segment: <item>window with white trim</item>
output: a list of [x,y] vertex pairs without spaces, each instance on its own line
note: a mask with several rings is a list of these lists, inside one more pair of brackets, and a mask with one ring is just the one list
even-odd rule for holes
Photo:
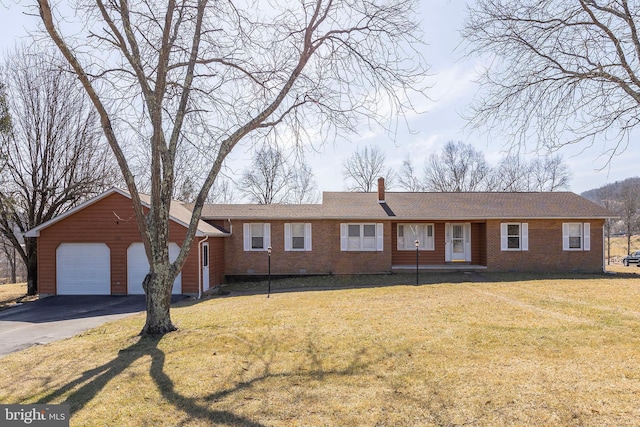
[[270,223],[243,223],[243,229],[244,251],[265,251],[270,245]]
[[528,251],[528,223],[501,223],[501,251]]
[[311,236],[311,223],[284,223],[285,251],[312,251]]
[[397,250],[415,250],[415,241],[419,240],[419,250],[434,250],[434,224],[426,224],[408,223],[406,224],[398,224],[397,229]]
[[572,223],[563,223],[562,227],[563,233],[563,251],[590,251],[590,223],[582,223],[574,222]]
[[343,223],[341,226],[341,251],[383,251],[383,223],[350,223],[352,224]]

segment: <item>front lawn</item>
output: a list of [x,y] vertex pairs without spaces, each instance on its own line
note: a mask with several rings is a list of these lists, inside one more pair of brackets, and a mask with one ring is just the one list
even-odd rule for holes
[[27,296],[27,283],[17,283],[15,284],[0,284],[0,310],[14,306],[23,303],[32,301],[38,298],[37,296]]
[[639,425],[640,414],[640,275],[543,277],[516,275],[450,275],[448,282],[418,286],[397,284],[397,276],[389,276],[396,286],[363,287],[295,292],[218,297],[173,308],[172,317],[181,329],[160,339],[140,339],[137,335],[144,322],[142,314],[108,324],[74,338],[12,354],[1,359],[0,403],[71,403],[71,426],[208,425],[248,426],[409,425]]

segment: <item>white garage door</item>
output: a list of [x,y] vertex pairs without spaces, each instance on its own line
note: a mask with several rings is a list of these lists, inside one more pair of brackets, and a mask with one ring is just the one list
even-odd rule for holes
[[58,295],[111,295],[110,272],[110,249],[105,243],[63,243],[56,249],[56,282]]
[[[132,243],[127,250],[127,272],[128,294],[144,294],[142,283],[149,270],[149,264],[145,252],[143,244],[141,243]],[[169,256],[171,261],[174,261],[178,256],[180,248],[176,243],[169,243]],[[181,294],[181,272],[175,279],[172,290],[173,294]]]

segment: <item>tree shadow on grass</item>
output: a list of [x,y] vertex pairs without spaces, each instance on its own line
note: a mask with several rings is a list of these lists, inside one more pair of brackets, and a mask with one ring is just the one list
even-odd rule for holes
[[157,347],[162,337],[142,336],[136,343],[119,351],[116,358],[96,368],[86,371],[78,378],[62,386],[40,399],[39,403],[48,403],[65,396],[64,403],[68,403],[72,414],[82,409],[98,395],[110,381],[119,376],[136,361],[146,356],[151,357],[150,375],[164,399],[190,418],[184,422],[199,420],[225,425],[245,427],[262,427],[261,423],[225,410],[214,410],[207,406],[248,389],[261,382],[271,379],[299,377],[320,380],[327,376],[345,376],[356,375],[372,363],[371,358],[366,349],[354,352],[349,363],[340,367],[332,367],[324,366],[321,348],[317,348],[314,338],[309,336],[306,351],[308,363],[287,372],[272,372],[272,363],[277,351],[264,352],[275,344],[265,337],[263,342],[253,343],[247,356],[262,367],[254,376],[225,389],[194,398],[182,395],[176,391],[174,381],[164,372],[165,362],[165,353]]
[[[173,382],[169,376],[164,373],[165,353],[157,348],[162,336],[143,336],[134,344],[124,349],[120,350],[116,358],[96,368],[84,372],[81,377],[68,383],[40,399],[39,403],[48,403],[70,392],[63,403],[70,404],[70,409],[72,414],[84,408],[109,382],[120,374],[137,360],[145,356],[151,356],[150,374],[164,398],[181,410],[193,417],[234,426],[251,427],[261,427],[261,424],[228,411],[222,411],[212,410],[198,403],[195,399],[186,397],[175,392]],[[239,383],[238,388],[243,386]]]

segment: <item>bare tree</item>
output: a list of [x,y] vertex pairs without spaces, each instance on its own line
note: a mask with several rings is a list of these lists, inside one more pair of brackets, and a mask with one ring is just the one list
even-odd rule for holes
[[291,171],[290,196],[289,201],[295,204],[316,203],[319,198],[317,186],[312,169],[302,158],[296,162],[296,167]]
[[[615,212],[619,210],[620,204],[613,191],[613,187],[611,185],[607,185],[600,188],[597,195],[599,203],[610,211]],[[607,264],[610,265],[611,259],[611,238],[614,221],[612,218],[606,218],[604,225],[604,232],[606,240],[607,254]]]
[[[6,89],[4,85],[0,81],[0,134],[9,134],[11,127],[11,117],[8,108],[6,96]],[[0,158],[0,162],[2,162],[3,158]],[[4,163],[0,163],[1,166]],[[0,171],[2,170],[0,167]]]
[[631,249],[631,236],[637,231],[640,211],[640,188],[635,181],[624,181],[621,186],[618,196],[621,219],[624,225],[627,238],[627,253],[630,253]]
[[348,191],[356,191],[371,192],[375,190],[378,178],[381,177],[385,178],[385,184],[386,188],[390,188],[393,183],[393,172],[385,167],[386,156],[378,146],[365,146],[362,150],[358,149],[349,157],[343,163],[343,175]]
[[96,114],[76,80],[67,70],[62,68],[60,59],[50,58],[46,52],[24,49],[9,56],[5,63],[6,104],[10,119],[7,131],[0,133],[0,157],[5,159],[1,172],[0,203],[0,232],[13,246],[26,266],[27,272],[28,295],[37,294],[37,255],[35,238],[25,238],[24,242],[17,236],[45,222],[114,184],[115,165],[107,148],[100,144],[100,133]]
[[491,169],[481,152],[477,151],[471,145],[460,142],[449,141],[443,149],[441,154],[434,153],[427,159],[424,169],[424,178],[426,191],[447,192],[482,191],[488,190],[491,174]]
[[502,158],[496,167],[493,172],[493,180],[490,186],[492,190],[502,192],[520,192],[529,191],[530,187],[530,173],[531,165],[522,156],[515,154],[508,154]]
[[211,189],[206,201],[208,203],[228,204],[233,203],[235,199],[234,196],[232,184],[229,179],[227,179],[221,176],[218,176]]
[[560,155],[547,155],[549,156],[535,158],[530,163],[529,174],[529,191],[552,192],[569,188],[569,182],[571,177],[571,173]]
[[251,202],[262,204],[285,203],[288,199],[290,189],[289,184],[292,177],[292,173],[286,165],[282,152],[278,149],[266,147],[257,151],[250,166],[244,171],[241,183],[240,191],[246,195]]
[[[491,68],[486,71],[483,79],[484,89],[473,109],[472,126],[487,125],[515,135],[514,141],[523,143],[530,138],[530,131],[537,131],[538,143],[552,148],[580,141],[595,144],[597,136],[607,132],[607,138],[597,138],[604,152],[611,156],[626,149],[629,133],[640,121],[640,39],[638,35],[638,2],[625,0],[600,2],[586,0],[570,1],[559,0],[539,1],[479,0],[469,8],[467,21],[463,31],[471,52],[491,57]],[[613,146],[606,146],[608,140],[614,140]]]
[[[388,126],[390,117],[400,117],[410,106],[408,94],[423,92],[425,67],[415,46],[418,42],[414,0],[395,0],[383,3],[324,0],[269,3],[247,1],[209,2],[205,0],[168,1],[164,3],[98,1],[77,8],[73,16],[59,17],[46,0],[39,0],[39,12],[47,32],[73,68],[98,112],[106,139],[115,155],[132,198],[136,220],[151,268],[143,284],[147,298],[147,319],[142,334],[162,334],[175,329],[170,317],[170,296],[172,283],[186,261],[203,205],[226,157],[241,140],[251,143],[262,141],[278,126],[289,127],[295,143],[308,136],[304,129],[320,129],[328,137],[339,131],[355,129],[358,119],[365,117]],[[169,205],[174,186],[176,154],[187,142],[198,148],[200,155],[209,159],[210,166],[195,199],[191,221],[180,252],[173,263],[169,261],[168,248]],[[151,153],[151,189],[149,214],[145,214],[141,204],[136,180],[123,148],[127,135],[125,128],[137,130]],[[57,23],[70,21],[75,17],[83,23],[73,38],[65,36]]]
[[568,188],[571,174],[567,166],[560,155],[550,155],[542,157],[536,157],[529,161],[525,158],[519,155],[513,154],[507,154],[500,162],[493,172],[493,183],[490,187],[495,191],[524,192],[524,191],[543,192],[551,192],[561,190]]
[[7,264],[7,268],[9,275],[9,283],[17,283],[18,262],[19,262],[18,256],[14,246],[4,235],[5,234],[0,234],[0,250],[2,254],[3,254]]
[[410,156],[408,155],[404,160],[398,174],[398,180],[400,187],[406,191],[413,192],[417,192],[422,191],[423,187],[417,175]]

